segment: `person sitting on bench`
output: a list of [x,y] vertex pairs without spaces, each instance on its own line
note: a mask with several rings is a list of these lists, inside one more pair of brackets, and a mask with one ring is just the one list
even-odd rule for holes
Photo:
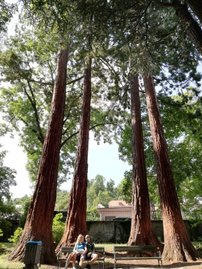
[[83,255],[84,256],[84,260],[89,261],[88,263],[91,264],[95,262],[98,258],[98,254],[95,253],[95,246],[90,235],[86,235],[85,238],[85,242],[86,246],[85,248],[86,250]]
[[72,262],[73,266],[73,269],[76,269],[75,266],[76,261],[78,261],[80,267],[81,265],[81,268],[83,263],[84,257],[84,253],[87,252],[86,249],[86,245],[84,241],[84,236],[82,234],[78,234],[80,235],[78,236],[74,247],[73,252],[68,255],[67,258],[65,266],[65,269],[67,269],[70,262]]

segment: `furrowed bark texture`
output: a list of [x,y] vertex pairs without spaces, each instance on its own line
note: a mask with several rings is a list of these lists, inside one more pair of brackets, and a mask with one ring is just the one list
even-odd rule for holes
[[148,187],[147,182],[145,162],[143,134],[142,130],[141,113],[138,75],[133,75],[130,80],[131,90],[131,119],[133,139],[132,138],[133,158],[133,207],[131,223],[131,227],[130,236],[128,242],[129,245],[135,244],[142,245],[146,245],[150,244],[158,246],[160,244],[157,239],[152,230],[150,215],[150,205]]
[[[197,22],[192,16],[188,9],[187,5],[185,4],[180,4],[182,3],[178,0],[174,0],[172,3],[177,15],[180,19],[182,23],[182,27],[184,27],[198,49],[201,54],[202,52],[202,32],[201,28]],[[200,2],[199,0],[198,2]]]
[[43,245],[42,251],[41,262],[47,264],[54,264],[56,261],[52,231],[52,225],[56,195],[57,181],[60,147],[61,143],[63,122],[65,102],[66,80],[67,65],[68,53],[67,49],[62,49],[59,54],[58,58],[57,73],[52,100],[51,109],[48,128],[43,146],[42,155],[39,168],[39,172],[37,178],[35,190],[33,196],[22,235],[17,246],[10,256],[10,259],[15,260],[23,260],[25,251],[26,242],[30,240],[42,241]]
[[191,242],[182,217],[179,203],[174,183],[170,160],[169,161],[167,146],[162,126],[160,119],[160,115],[157,102],[153,80],[151,76],[144,76],[144,82],[146,95],[146,99],[149,118],[151,133],[153,141],[153,147],[155,154],[156,158],[157,170],[157,176],[159,188],[163,222],[164,236],[164,241],[163,260],[167,261],[167,260],[175,262],[181,261],[185,261],[196,260],[197,254]]
[[61,240],[57,247],[56,252],[58,251],[62,245],[69,245],[75,242],[79,234],[85,235],[87,231],[86,218],[86,208],[87,200],[86,202],[87,183],[88,161],[88,156],[89,134],[90,119],[91,97],[91,61],[90,59],[88,65],[85,70],[84,83],[83,104],[81,120],[80,124],[79,141],[76,162],[75,167],[75,171],[72,186],[69,208],[66,223],[65,231]]

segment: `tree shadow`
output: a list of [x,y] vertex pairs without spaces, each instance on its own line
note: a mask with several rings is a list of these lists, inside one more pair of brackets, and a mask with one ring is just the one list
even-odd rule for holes
[[[118,269],[125,268],[123,269],[139,268],[141,269],[146,268],[156,269],[165,268],[174,268],[191,269],[193,266],[193,269],[202,269],[202,260],[198,261],[192,262],[181,262],[169,264],[162,265],[162,267],[158,266],[157,264],[152,264],[140,263],[142,264],[136,263],[138,264],[132,263],[118,263],[116,268]],[[110,269],[114,269],[114,265],[110,264],[105,264],[105,268]],[[96,268],[97,269],[101,267],[96,267]],[[92,269],[96,269],[94,268],[92,268]]]

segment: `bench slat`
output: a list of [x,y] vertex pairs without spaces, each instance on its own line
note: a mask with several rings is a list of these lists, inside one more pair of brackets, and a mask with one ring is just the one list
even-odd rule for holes
[[156,247],[155,247],[151,245],[136,245],[132,246],[114,246],[114,250],[115,252],[130,251],[139,251],[137,250],[141,251],[145,250],[146,251],[156,251]]
[[116,260],[134,260],[135,259],[136,260],[141,259],[139,260],[144,259],[159,259],[160,261],[161,257],[157,256],[151,256],[153,257],[148,256],[144,256],[138,257],[140,256],[128,257],[124,257],[126,256],[119,258],[121,257],[117,257],[116,255]]
[[[150,245],[133,245],[131,246],[114,246],[114,268],[116,268],[116,264],[118,260],[138,260],[149,259],[147,260],[156,259],[158,262],[158,266],[162,266],[162,260],[161,255],[157,247]],[[154,255],[150,256],[147,256],[148,253],[145,252],[150,252]],[[125,253],[129,253],[134,256],[126,256],[127,254]],[[123,254],[124,251],[124,256]]]

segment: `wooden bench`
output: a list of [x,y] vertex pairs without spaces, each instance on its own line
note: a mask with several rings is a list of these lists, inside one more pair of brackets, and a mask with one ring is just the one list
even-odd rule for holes
[[[61,268],[62,264],[65,264],[66,260],[65,256],[67,255],[65,254],[70,254],[73,250],[74,247],[62,247],[58,253],[57,255],[58,267],[56,268]],[[101,261],[102,263],[103,269],[105,268],[105,251],[104,247],[95,247],[95,253],[99,254],[98,255],[98,260],[97,258],[96,263],[97,261]],[[87,264],[88,262],[89,261],[85,261],[84,264]]]
[[161,266],[162,268],[162,259],[160,251],[157,247],[150,245],[133,245],[131,246],[114,246],[114,268],[116,268],[117,262],[119,260],[135,260],[152,259],[156,259],[158,262],[158,266]]

